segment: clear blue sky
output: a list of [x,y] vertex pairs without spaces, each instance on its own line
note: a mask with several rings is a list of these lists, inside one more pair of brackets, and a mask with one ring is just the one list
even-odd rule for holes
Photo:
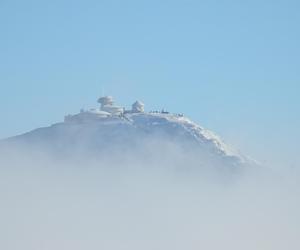
[[296,0],[207,1],[167,1],[161,0],[141,1],[88,1],[65,0],[40,1],[28,1],[0,0],[0,82],[1,114],[0,139],[63,120],[65,114],[78,112],[80,108],[92,107],[103,89],[104,93],[113,95],[120,105],[130,105],[136,98],[144,101],[148,109],[166,108],[171,111],[184,113],[200,124],[218,133],[228,142],[261,161],[271,164],[294,166],[300,163],[299,151],[300,127],[300,2]]

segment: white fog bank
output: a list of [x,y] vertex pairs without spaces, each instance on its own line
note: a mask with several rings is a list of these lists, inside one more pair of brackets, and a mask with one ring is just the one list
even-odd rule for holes
[[41,153],[33,157],[27,152],[1,155],[0,168],[0,197],[1,201],[0,216],[0,249],[11,250],[63,250],[104,249],[108,250],[185,249],[226,249],[230,250],[249,249],[275,250],[284,249],[295,250],[300,248],[299,232],[300,226],[299,202],[300,193],[297,177],[275,174],[255,174],[255,171],[224,181],[212,174],[191,171],[185,172],[180,169],[165,168],[164,164],[170,165],[179,163],[167,161],[159,165],[159,161],[149,159],[144,163],[128,160],[122,164],[118,161],[93,161],[82,158],[79,162],[63,163]]

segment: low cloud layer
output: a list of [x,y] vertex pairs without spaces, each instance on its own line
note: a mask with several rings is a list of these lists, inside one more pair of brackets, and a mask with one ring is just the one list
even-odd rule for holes
[[220,174],[216,175],[215,170],[210,173],[208,168],[204,171],[197,171],[187,165],[196,165],[193,158],[184,158],[185,153],[173,147],[169,147],[167,152],[175,158],[158,157],[154,146],[152,152],[144,162],[132,155],[123,155],[122,159],[106,159],[101,161],[82,154],[76,160],[70,161],[53,158],[42,152],[33,153],[26,150],[2,151],[0,163],[0,195],[1,199],[0,218],[0,249],[13,250],[18,249],[31,250],[70,249],[74,250],[89,249],[127,250],[150,249],[228,249],[232,250],[245,249],[273,249],[299,249],[300,245],[299,237],[300,221],[299,207],[300,203],[300,192],[297,175],[292,177],[287,173],[275,173],[271,171],[250,171],[234,177]]

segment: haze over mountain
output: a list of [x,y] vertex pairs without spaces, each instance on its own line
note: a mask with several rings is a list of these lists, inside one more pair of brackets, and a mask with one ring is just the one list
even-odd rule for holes
[[289,243],[296,247],[290,249],[298,249],[299,215],[299,191],[298,178],[285,180],[264,173],[263,168],[254,161],[228,146],[214,133],[196,124],[182,114],[170,113],[164,110],[146,112],[143,103],[139,101],[135,102],[130,110],[115,105],[111,97],[99,98],[101,108],[82,110],[77,114],[65,116],[64,121],[17,136],[2,140],[0,144],[0,196],[2,202],[0,212],[0,248],[9,250],[26,249],[107,249],[111,250],[128,249],[162,249],[187,249],[194,250],[203,249],[271,249],[282,250]]
[[12,146],[18,145],[31,150],[45,153],[61,160],[76,160],[85,157],[96,160],[115,161],[131,163],[147,163],[151,162],[158,164],[172,165],[176,168],[210,168],[234,171],[241,170],[246,167],[256,166],[256,163],[224,143],[219,137],[212,132],[196,124],[182,114],[175,114],[165,111],[155,111],[145,112],[143,103],[138,101],[133,104],[130,111],[114,104],[112,97],[107,96],[99,99],[100,108],[87,110],[81,110],[78,114],[66,116],[64,122],[54,124],[49,127],[39,128],[27,133],[7,139],[2,143]]

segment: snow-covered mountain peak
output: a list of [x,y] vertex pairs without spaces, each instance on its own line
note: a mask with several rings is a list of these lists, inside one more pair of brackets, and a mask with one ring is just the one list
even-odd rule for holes
[[77,114],[66,116],[64,122],[57,123],[49,127],[37,129],[25,134],[8,139],[9,141],[25,143],[30,146],[57,154],[63,155],[78,154],[81,150],[92,152],[99,157],[115,156],[126,155],[131,155],[130,158],[148,158],[152,155],[159,160],[162,156],[164,159],[178,157],[179,161],[186,162],[188,158],[194,158],[193,163],[201,165],[228,166],[236,167],[238,166],[251,165],[252,163],[249,159],[223,142],[216,134],[198,125],[182,114],[171,113],[164,110],[145,112],[144,105],[140,100],[133,103],[131,111],[119,106],[115,105],[112,97],[108,96],[99,98],[100,108],[96,108],[88,110],[82,110]]
[[236,150],[224,143],[221,138],[214,133],[198,125],[182,114],[172,113],[165,111],[166,110],[145,112],[144,105],[141,101],[136,101],[132,106],[132,110],[127,110],[119,106],[115,106],[111,96],[100,97],[98,101],[101,105],[101,107],[97,109],[91,109],[86,111],[82,110],[79,114],[65,116],[65,124],[79,124],[96,123],[100,126],[108,125],[125,124],[132,126],[132,127],[150,132],[162,128],[175,136],[179,132],[184,133],[189,136],[193,140],[199,143],[209,145],[221,155],[239,158],[242,162],[246,159]]

